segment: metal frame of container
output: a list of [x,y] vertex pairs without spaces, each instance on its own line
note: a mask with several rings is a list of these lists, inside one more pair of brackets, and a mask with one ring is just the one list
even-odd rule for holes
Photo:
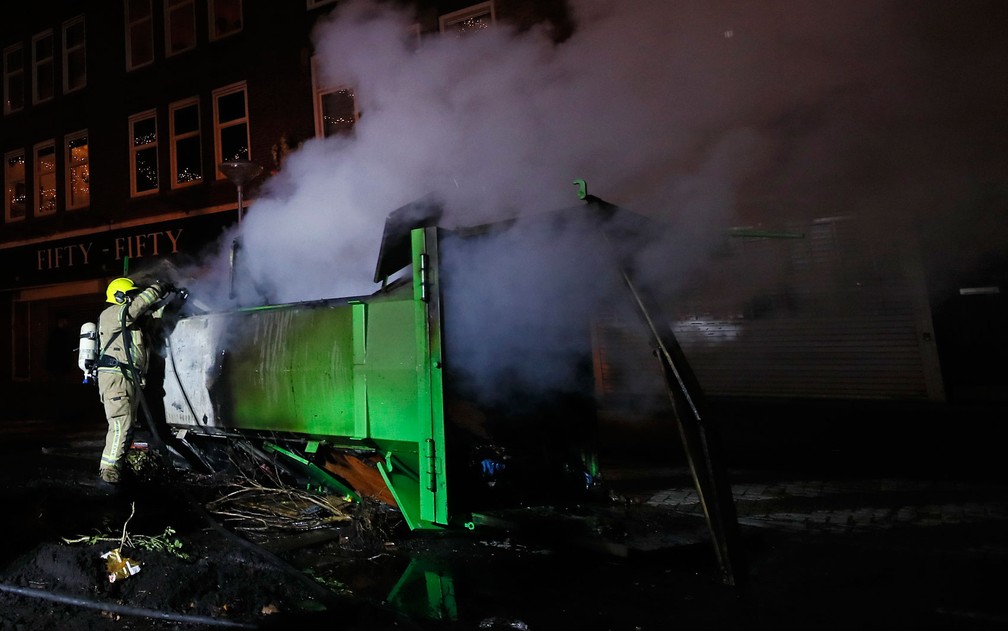
[[437,228],[429,227],[410,231],[412,276],[371,296],[262,307],[181,318],[168,338],[169,358],[165,370],[165,413],[167,423],[180,440],[225,435],[233,431],[262,435],[299,435],[309,452],[321,443],[340,448],[374,451],[381,455],[377,467],[411,529],[447,527],[451,519],[446,479],[441,330]]

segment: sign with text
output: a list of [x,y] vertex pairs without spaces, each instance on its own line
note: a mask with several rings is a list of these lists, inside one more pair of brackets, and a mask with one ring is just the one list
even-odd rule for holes
[[215,213],[201,216],[93,233],[75,237],[42,242],[0,250],[0,281],[3,289],[8,289],[121,275],[128,259],[130,269],[135,269],[155,259],[180,255],[196,256],[204,247],[219,237],[225,228],[234,221],[233,213]]

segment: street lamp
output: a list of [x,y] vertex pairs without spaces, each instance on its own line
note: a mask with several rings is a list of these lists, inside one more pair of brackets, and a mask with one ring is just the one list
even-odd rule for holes
[[237,159],[223,162],[218,166],[223,175],[236,186],[238,197],[238,223],[241,223],[243,212],[243,189],[245,185],[257,177],[262,171],[262,166],[246,159]]
[[[247,159],[239,159],[222,162],[218,168],[237,188],[237,200],[238,222],[240,227],[243,211],[243,187],[258,176],[263,171],[261,166]],[[230,297],[235,299],[235,269],[239,243],[237,238],[233,240],[230,255]]]

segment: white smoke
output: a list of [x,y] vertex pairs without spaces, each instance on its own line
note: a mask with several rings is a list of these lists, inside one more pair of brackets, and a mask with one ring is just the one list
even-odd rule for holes
[[[975,160],[945,147],[971,144],[984,155],[1003,147],[975,101],[952,104],[934,94],[952,80],[995,105],[1005,99],[979,75],[961,75],[958,57],[929,47],[929,38],[941,31],[946,11],[913,3],[861,1],[828,4],[789,0],[761,2],[654,2],[646,0],[570,0],[574,29],[568,39],[554,44],[546,27],[518,32],[504,18],[492,29],[465,37],[427,35],[417,48],[410,13],[366,0],[341,2],[315,32],[314,41],[323,81],[353,87],[362,115],[351,137],[308,140],[261,189],[241,228],[239,288],[245,301],[283,302],[369,293],[384,219],[393,209],[431,193],[445,201],[447,227],[575,205],[574,178],[586,178],[590,193],[667,223],[681,236],[672,249],[648,259],[675,283],[703,264],[707,246],[733,224],[858,213],[879,217],[878,230],[893,235],[923,217],[937,225],[933,214],[955,204],[980,177]],[[975,45],[989,49],[991,35],[983,32]],[[968,43],[957,40],[956,54],[965,58]]]
[[[752,114],[788,96],[765,94],[766,86],[745,67],[755,39],[774,35],[746,30],[747,15],[682,9],[668,3],[583,1],[573,4],[576,31],[557,46],[544,28],[518,33],[505,22],[474,37],[428,36],[417,50],[408,36],[412,15],[368,2],[344,2],[315,33],[323,82],[353,86],[362,115],[351,139],[311,140],[293,155],[251,208],[241,233],[248,272],[275,302],[369,293],[383,221],[389,211],[431,192],[446,203],[448,225],[471,224],[576,204],[574,178],[586,178],[590,192],[644,214],[681,221],[694,246],[733,221],[736,190],[757,164],[765,163],[768,141],[753,125]],[[802,92],[795,77],[780,78],[790,93]],[[814,74],[816,84],[830,81],[821,74]]]

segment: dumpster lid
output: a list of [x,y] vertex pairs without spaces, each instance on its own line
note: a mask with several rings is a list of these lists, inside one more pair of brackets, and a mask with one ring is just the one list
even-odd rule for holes
[[428,196],[405,205],[391,212],[386,219],[373,282],[378,283],[410,264],[412,255],[410,233],[414,228],[436,226],[443,213],[443,206],[432,197]]

